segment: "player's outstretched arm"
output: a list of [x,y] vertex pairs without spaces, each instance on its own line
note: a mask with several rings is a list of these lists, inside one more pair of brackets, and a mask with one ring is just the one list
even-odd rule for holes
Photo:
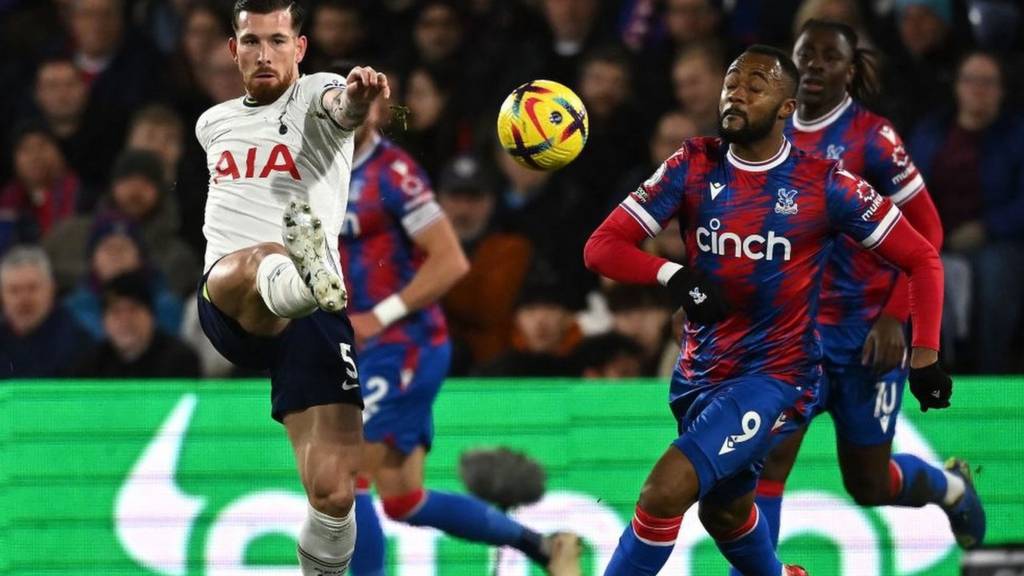
[[442,298],[447,291],[469,271],[469,264],[456,235],[447,217],[442,215],[411,238],[425,254],[425,259],[408,284],[399,292],[388,297],[375,306],[371,312],[351,315],[351,320],[359,339],[373,338],[385,328],[412,312],[433,304]]
[[376,71],[370,67],[354,67],[347,76],[345,88],[334,89],[326,91],[322,97],[322,104],[337,124],[347,131],[353,131],[361,125],[368,113],[371,103],[379,96],[390,98],[390,88],[385,75]]
[[650,254],[639,248],[640,243],[648,237],[647,230],[620,205],[609,216],[589,238],[584,251],[584,262],[588,269],[616,281],[625,283],[650,284],[659,283],[667,287],[676,305],[684,308],[688,320],[700,324],[710,324],[724,319],[728,311],[725,301],[716,285],[701,276],[698,271]]

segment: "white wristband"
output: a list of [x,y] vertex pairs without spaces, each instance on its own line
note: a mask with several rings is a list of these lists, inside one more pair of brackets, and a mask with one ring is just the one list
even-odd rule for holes
[[669,281],[674,274],[684,267],[674,262],[665,262],[659,269],[657,273],[657,281],[663,286],[667,286]]
[[390,296],[377,304],[371,311],[383,327],[387,327],[399,320],[408,314],[408,308],[397,293]]

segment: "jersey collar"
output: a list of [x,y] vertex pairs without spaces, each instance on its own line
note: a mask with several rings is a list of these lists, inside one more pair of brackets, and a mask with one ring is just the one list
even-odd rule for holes
[[799,117],[799,112],[796,112],[793,117],[793,126],[798,130],[804,132],[811,132],[823,129],[835,122],[852,104],[852,99],[847,92],[839,104],[829,112],[817,119],[809,121],[802,121]]
[[352,167],[353,171],[360,167],[375,153],[379,146],[382,139],[376,132],[370,137],[372,138],[371,145],[364,152],[353,158]]
[[734,154],[730,145],[726,155],[729,162],[736,168],[744,171],[753,172],[764,172],[772,169],[783,163],[788,157],[791,151],[792,147],[788,139],[784,139],[783,144],[780,148],[777,153],[767,160],[760,162],[750,162],[742,159]]

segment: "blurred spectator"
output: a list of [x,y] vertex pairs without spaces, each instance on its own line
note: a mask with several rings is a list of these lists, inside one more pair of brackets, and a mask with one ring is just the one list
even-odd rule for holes
[[616,196],[612,199],[615,205],[653,174],[663,162],[680,148],[685,140],[698,135],[698,129],[696,123],[686,114],[677,110],[672,110],[665,113],[658,119],[655,130],[648,143],[648,156],[646,160],[624,173],[616,192]]
[[434,66],[452,66],[457,64],[459,53],[463,40],[462,16],[453,1],[447,0],[427,0],[420,9],[413,30],[413,42],[415,54],[420,62]]
[[28,378],[55,377],[66,375],[82,348],[90,342],[90,338],[69,313],[55,303],[56,291],[48,260],[43,250],[33,246],[19,246],[10,250],[0,262],[0,301],[4,315],[0,321],[0,378]]
[[[99,105],[88,108],[88,88],[71,60],[62,56],[40,62],[35,78],[34,93],[34,104],[57,139],[67,161],[82,180],[85,188],[93,192],[104,189],[110,165],[120,145],[120,135],[115,131],[105,132],[102,123],[105,115],[92,113]],[[80,209],[91,209],[96,199],[93,194],[79,198]]]
[[496,205],[496,192],[493,181],[487,178],[478,160],[468,156],[455,158],[447,167],[439,180],[438,201],[448,216],[471,264],[470,271],[447,293],[442,302],[455,348],[452,373],[465,374],[470,366],[488,364],[511,346],[515,304],[532,256],[530,241],[521,235],[495,230],[492,224]]
[[71,59],[57,57],[40,63],[36,73],[35,86],[35,102],[54,133],[63,140],[69,139],[80,130],[82,124],[88,97],[88,89]]
[[581,154],[566,170],[566,174],[575,180],[578,187],[590,191],[590,204],[607,205],[609,200],[623,195],[623,191],[611,189],[607,184],[616,182],[624,172],[645,157],[641,139],[637,137],[642,128],[638,119],[642,116],[633,104],[631,90],[632,85],[628,55],[617,46],[606,46],[588,54],[581,71],[579,93],[586,107],[589,118],[589,132],[586,145]]
[[111,107],[120,114],[111,114],[109,120],[113,121],[126,110],[131,111],[146,100],[160,94],[159,57],[152,47],[131,28],[125,26],[123,0],[77,0],[72,4],[70,25],[74,49],[74,61],[90,86],[90,98]]
[[153,295],[155,314],[158,326],[169,334],[177,333],[182,319],[182,304],[180,299],[168,290],[160,275],[147,267],[144,251],[138,233],[130,223],[118,220],[100,220],[94,227],[88,241],[87,250],[88,274],[65,300],[64,304],[76,317],[83,327],[98,339],[103,337],[101,289],[105,283],[124,273],[135,272],[146,275]]
[[643,52],[640,65],[649,71],[643,75],[637,75],[640,82],[652,88],[657,87],[661,93],[667,96],[671,95],[671,72],[674,59],[680,52],[695,46],[708,46],[725,56],[736,52],[736,47],[728,34],[723,33],[723,24],[726,19],[720,0],[665,0],[662,18],[662,34],[659,41]]
[[565,170],[555,173],[532,170],[518,164],[498,145],[495,152],[496,162],[505,180],[499,196],[497,224],[501,229],[524,236],[534,244],[535,258],[543,260],[547,266],[557,270],[565,297],[573,299],[574,307],[582,307],[585,296],[596,283],[596,278],[583,267],[581,255],[587,236],[606,214],[602,212],[608,189],[606,182],[597,190],[580,185],[573,172]]
[[691,46],[679,54],[672,67],[672,84],[677,105],[697,124],[699,135],[718,136],[719,104],[725,69],[720,54],[707,45]]
[[208,100],[206,108],[244,95],[245,89],[238,68],[226,44],[216,47],[209,53],[200,68],[200,86]]
[[16,130],[12,143],[14,179],[0,190],[0,254],[13,242],[37,242],[58,223],[74,215],[81,185],[77,176],[67,165],[55,137],[42,123],[29,123]]
[[642,373],[646,376],[654,376],[657,372],[667,341],[671,340],[670,323],[672,308],[666,291],[661,286],[652,286],[613,284],[605,292],[608,305],[613,317],[613,326],[615,331],[633,339],[642,348]]
[[[964,59],[958,70],[955,92],[956,106],[954,113],[934,116],[923,122],[910,140],[913,157],[925,177],[945,228],[946,258],[966,259],[973,271],[973,332],[969,340],[975,345],[977,368],[984,372],[1003,372],[1007,370],[1013,336],[1021,323],[1021,307],[1024,300],[1024,117],[1003,109],[1004,77],[998,60],[989,53],[975,52]],[[949,282],[947,291],[959,288],[954,282]]]
[[537,377],[571,376],[574,372],[571,355],[582,338],[580,330],[574,319],[571,308],[573,303],[567,299],[561,285],[550,272],[534,270],[521,292],[515,313],[515,331],[513,337],[513,349],[482,369],[480,374],[484,376]]
[[952,34],[952,0],[897,0],[898,31],[903,51],[892,55],[890,69],[891,91],[899,97],[894,120],[905,131],[924,116],[948,106],[958,49],[956,39]]
[[361,62],[367,58],[366,43],[367,39],[366,20],[358,0],[326,0],[316,4],[312,9],[309,37],[309,50],[304,60],[303,67],[310,72],[316,72],[324,70],[333,63],[342,60]]
[[159,157],[163,166],[164,183],[169,186],[174,183],[182,154],[184,131],[182,120],[175,111],[162,104],[150,104],[140,110],[133,116],[125,148],[151,152]]
[[180,297],[194,291],[200,270],[199,260],[186,243],[178,237],[179,222],[176,203],[166,192],[163,182],[163,167],[159,157],[149,152],[129,150],[120,156],[115,166],[109,193],[103,200],[96,217],[82,216],[62,222],[44,242],[53,262],[59,284],[64,288],[67,280],[80,278],[85,267],[81,251],[95,226],[107,220],[128,220],[139,232],[147,258],[166,280],[170,289]]
[[467,127],[460,126],[453,100],[453,91],[456,87],[455,78],[450,71],[428,66],[418,66],[411,71],[406,80],[403,102],[409,107],[408,130],[396,133],[396,141],[419,161],[432,180],[436,180],[443,165],[460,151],[460,132]]
[[510,63],[509,75],[513,86],[534,78],[542,78],[556,81],[572,86],[579,75],[579,68],[583,56],[589,49],[602,43],[606,38],[610,39],[612,34],[604,34],[602,19],[602,3],[598,0],[541,0],[541,9],[546,26],[542,34],[521,39],[521,45],[516,47],[518,58]]
[[148,40],[163,54],[171,54],[178,47],[184,19],[193,0],[135,0],[131,7],[132,17],[131,21],[143,32]]
[[[163,189],[172,192],[169,203],[178,208],[180,237],[187,243],[192,254],[201,254],[205,248],[205,241],[201,234],[206,198],[206,184],[209,176],[205,155],[195,142],[196,149],[185,159],[186,142],[185,137],[186,132],[180,116],[172,109],[160,104],[153,104],[145,107],[135,114],[130,128],[126,148],[151,152],[158,155],[163,165],[164,182]],[[189,139],[193,141],[192,130],[188,130]]]
[[643,361],[643,350],[634,340],[615,331],[584,338],[575,351],[580,376],[586,379],[616,379],[637,378],[642,376],[641,366]]
[[146,276],[140,273],[127,273],[111,279],[102,287],[103,319],[105,340],[83,358],[74,371],[76,376],[94,378],[199,378],[199,361],[195,353],[174,337],[166,334],[157,328],[154,316],[152,294]]
[[[198,107],[197,100],[206,100],[198,93],[202,88],[202,73],[207,64],[209,56],[218,48],[227,51],[228,32],[226,18],[210,3],[199,1],[190,4],[184,13],[180,39],[177,51],[170,59],[169,66],[174,95],[180,106],[190,107]],[[195,114],[196,118],[203,110],[200,110]],[[234,76],[238,76],[236,67]]]

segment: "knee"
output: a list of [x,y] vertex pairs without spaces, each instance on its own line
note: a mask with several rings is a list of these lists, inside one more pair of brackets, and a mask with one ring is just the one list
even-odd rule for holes
[[670,518],[682,515],[690,503],[683,501],[677,492],[669,487],[648,481],[643,487],[640,494],[638,505],[645,513],[658,518]]
[[710,535],[717,540],[727,540],[735,534],[737,530],[747,522],[751,515],[751,509],[739,510],[726,507],[700,505],[698,513],[700,521]]
[[231,254],[218,261],[210,271],[207,281],[210,290],[231,300],[237,300],[245,291],[252,290],[259,266],[263,259],[270,254],[283,253],[283,247],[270,243],[263,243]]
[[309,489],[308,496],[310,503],[314,509],[327,515],[337,518],[345,517],[351,510],[354,504],[354,488],[350,477],[337,478],[337,481],[329,481],[316,484]]
[[848,493],[858,505],[868,507],[879,506],[888,504],[891,499],[888,478],[873,478],[864,476],[844,477],[844,485]]

